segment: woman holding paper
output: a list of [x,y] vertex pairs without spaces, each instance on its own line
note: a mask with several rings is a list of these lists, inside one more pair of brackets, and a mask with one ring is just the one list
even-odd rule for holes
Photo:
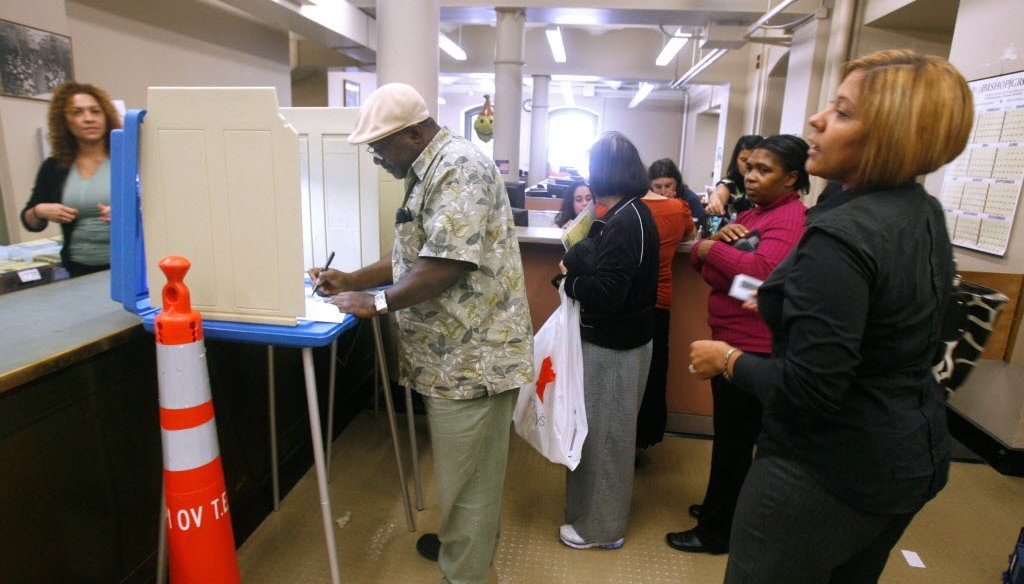
[[121,127],[119,116],[106,92],[92,85],[70,82],[56,88],[49,106],[48,121],[49,138],[53,155],[44,161],[38,173],[31,197],[20,215],[23,226],[31,232],[41,231],[51,222],[60,223],[63,234],[62,262],[72,278],[110,268],[110,194],[111,186],[109,156],[111,131]]
[[[743,308],[740,300],[729,295],[734,280],[740,273],[763,281],[793,248],[803,233],[806,210],[799,197],[810,185],[806,165],[808,145],[796,136],[780,135],[764,139],[751,151],[745,182],[746,194],[756,206],[738,215],[736,221],[726,226],[713,236],[696,243],[691,252],[691,262],[711,288],[708,303],[708,322],[714,338],[751,353],[764,356],[771,353],[771,333],[759,315]],[[690,506],[689,513],[699,520],[695,529],[667,534],[667,544],[678,550],[688,552],[725,553],[728,549],[731,527],[738,495],[752,460],[753,448],[761,427],[761,404],[757,399],[741,391],[725,376],[717,375],[712,378],[714,438],[709,480],[703,504]]]
[[892,549],[915,514],[947,483],[950,447],[944,396],[931,371],[939,347],[942,319],[954,278],[952,251],[941,204],[913,180],[953,160],[965,149],[974,117],[971,91],[961,74],[945,59],[901,49],[874,53],[851,62],[830,106],[812,116],[808,172],[841,182],[844,190],[824,201],[825,210],[815,214],[798,246],[758,290],[758,309],[775,336],[771,358],[752,354],[720,341],[696,341],[691,347],[692,366],[701,376],[728,375],[738,389],[764,405],[763,424],[757,455],[739,497],[732,534],[725,583],[877,583]]
[[595,220],[587,238],[570,248],[561,263],[566,295],[580,302],[582,352],[584,367],[584,399],[588,429],[579,464],[574,471],[567,471],[565,519],[558,536],[565,545],[578,549],[596,547],[615,550],[624,544],[632,493],[636,421],[651,360],[651,344],[658,277],[658,232],[649,208],[639,200],[648,190],[647,172],[634,145],[619,132],[608,132],[590,150],[590,182],[598,202],[610,209],[603,217]]

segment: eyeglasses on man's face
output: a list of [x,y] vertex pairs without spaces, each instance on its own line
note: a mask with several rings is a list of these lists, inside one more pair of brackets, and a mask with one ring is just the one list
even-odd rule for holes
[[379,140],[375,143],[367,144],[367,151],[373,158],[380,162],[384,162],[384,153],[391,144],[402,132],[400,131],[381,140]]

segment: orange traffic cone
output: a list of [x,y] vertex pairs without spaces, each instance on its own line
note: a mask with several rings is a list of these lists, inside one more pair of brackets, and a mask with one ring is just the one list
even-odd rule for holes
[[166,514],[171,581],[175,584],[217,584],[240,583],[226,489],[221,462],[207,368],[200,313],[191,310],[189,290],[182,281],[191,264],[184,258],[170,255],[158,263],[168,280],[163,290],[163,312],[156,317],[156,332],[161,430],[163,447]]

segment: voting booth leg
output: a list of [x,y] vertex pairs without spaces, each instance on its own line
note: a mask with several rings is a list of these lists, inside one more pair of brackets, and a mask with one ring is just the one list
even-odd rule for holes
[[380,384],[380,377],[378,371],[378,362],[376,358],[373,362],[374,396],[374,419],[377,419],[379,414],[380,394],[381,389]]
[[424,508],[418,451],[413,405],[411,391],[409,387],[405,387],[404,392],[410,443],[416,500],[416,509],[422,511]]
[[204,347],[200,314],[191,309],[189,291],[182,280],[191,264],[185,258],[170,256],[158,262],[168,280],[163,289],[163,311],[156,319],[157,364],[159,387],[159,412],[163,450],[165,510],[171,580],[176,584],[241,584],[235,549],[228,499],[221,461]]
[[326,445],[326,463],[327,479],[329,483],[331,479],[331,473],[333,434],[334,405],[335,401],[335,387],[337,363],[337,338],[330,345],[328,393],[329,397],[328,402]]
[[276,414],[276,390],[275,379],[274,348],[271,344],[267,347],[268,369],[268,412],[270,439],[271,470],[273,503],[273,511],[278,511],[280,504],[280,488],[277,443]]
[[371,321],[377,358],[378,367],[384,391],[386,413],[387,413],[401,486],[401,491],[407,519],[408,528],[410,532],[415,531],[415,523],[412,512],[404,469],[402,462],[394,406],[391,394],[379,321],[379,317],[372,317]]
[[165,523],[166,509],[166,502],[163,481],[161,481],[161,496],[158,531],[158,547],[156,559],[157,563],[156,584],[165,584],[167,571],[167,531]]
[[332,518],[332,514],[326,474],[326,469],[316,388],[312,354],[312,349],[305,346],[302,350],[302,356],[309,413],[311,435],[319,496],[327,549],[332,584],[339,584],[340,578]]

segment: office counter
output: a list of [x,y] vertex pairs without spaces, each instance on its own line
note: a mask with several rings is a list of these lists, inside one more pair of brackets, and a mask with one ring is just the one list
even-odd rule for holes
[[109,299],[109,272],[102,272],[71,280],[66,280],[36,289],[0,296],[0,348],[0,394],[126,342],[142,331],[138,317],[125,312],[121,305]]
[[[0,474],[0,564],[5,582],[149,582],[155,572],[162,464],[154,338],[143,330],[140,319],[109,299],[109,271],[0,296]],[[241,542],[272,510],[266,349],[263,345],[205,341],[219,439],[237,544]],[[300,350],[281,348],[274,351],[277,386],[276,414],[282,492],[287,492],[313,464]],[[372,390],[372,334],[354,328],[339,339],[339,358],[348,357],[337,376],[335,427],[337,434],[365,403]],[[314,350],[322,413],[326,416],[328,348]]]
[[[689,357],[689,344],[694,340],[710,338],[710,330],[707,324],[707,299],[709,288],[696,271],[690,266],[689,257],[692,241],[680,243],[673,265],[673,304],[671,322],[667,396],[669,413],[668,428],[674,431],[712,435],[712,400],[709,382],[701,380],[688,371]],[[551,278],[559,273],[558,264],[564,254],[560,238],[562,230],[558,228],[517,227],[525,275],[525,280],[533,327],[536,332],[559,304],[557,291],[551,284]]]

